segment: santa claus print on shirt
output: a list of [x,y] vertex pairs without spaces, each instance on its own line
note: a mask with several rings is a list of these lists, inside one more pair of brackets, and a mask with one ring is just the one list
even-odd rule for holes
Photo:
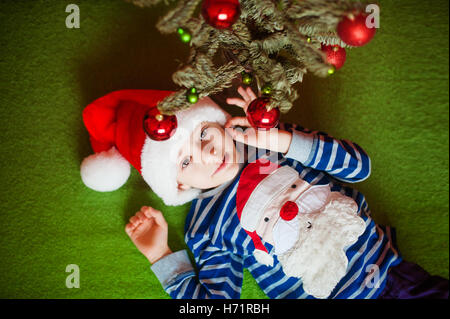
[[340,280],[346,273],[348,262],[344,249],[356,242],[358,238],[365,230],[365,224],[363,220],[357,213],[358,209],[354,200],[338,192],[332,192],[329,185],[312,185],[301,179],[297,171],[291,167],[278,165],[266,159],[259,159],[246,167],[242,173],[239,183],[236,196],[237,213],[242,226],[252,239],[255,246],[254,256],[259,262],[269,266],[273,266],[273,258],[268,252],[262,240],[272,245],[275,253],[286,275],[301,278],[303,282],[303,287],[306,292],[317,298],[325,298],[329,296]]

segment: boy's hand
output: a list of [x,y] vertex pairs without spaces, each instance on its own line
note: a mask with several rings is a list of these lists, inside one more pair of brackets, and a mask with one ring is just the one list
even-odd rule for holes
[[[244,143],[259,148],[267,149],[272,151],[279,152],[284,154],[288,152],[292,138],[292,134],[289,132],[275,128],[268,130],[259,130],[252,127],[246,117],[236,117],[229,119],[225,125],[225,131],[232,136],[233,139],[239,142]],[[250,87],[245,90],[239,86],[238,91],[243,98],[244,99],[234,98],[228,98],[226,103],[240,106],[246,112],[249,105],[256,97],[256,96]],[[244,131],[238,128],[232,128],[235,126],[247,127],[248,128]]]
[[124,229],[132,241],[138,249],[149,261],[152,264],[167,255],[173,253],[168,246],[168,226],[161,212],[151,207],[144,206],[134,216],[130,218],[129,222]]
[[227,98],[226,101],[229,104],[237,105],[238,106],[242,108],[243,108],[244,112],[246,113],[248,107],[251,102],[257,98],[255,94],[249,86],[246,90],[240,86],[238,88],[238,92],[243,98],[244,99],[234,98]]

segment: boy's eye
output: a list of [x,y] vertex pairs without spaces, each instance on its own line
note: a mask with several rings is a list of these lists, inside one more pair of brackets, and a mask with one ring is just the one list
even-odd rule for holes
[[200,139],[202,140],[206,137],[207,133],[207,127],[203,128],[201,132]]
[[190,158],[191,157],[187,158],[184,160],[183,160],[182,164],[182,168],[184,168],[188,166],[190,162]]

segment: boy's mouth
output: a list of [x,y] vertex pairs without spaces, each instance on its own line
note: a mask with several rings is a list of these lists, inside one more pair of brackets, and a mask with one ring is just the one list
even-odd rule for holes
[[224,168],[226,167],[228,163],[226,162],[227,156],[227,154],[225,154],[223,158],[222,162],[213,174],[214,175],[216,174]]

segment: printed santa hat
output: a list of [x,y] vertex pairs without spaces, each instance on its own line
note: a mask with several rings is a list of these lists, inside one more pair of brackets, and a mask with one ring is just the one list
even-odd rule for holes
[[[254,256],[257,261],[268,266],[273,266],[273,258],[269,253],[256,232],[256,228],[264,211],[263,209],[270,200],[270,195],[261,197],[261,194],[273,192],[274,186],[268,178],[272,173],[281,166],[274,163],[265,158],[261,158],[246,166],[241,175],[236,196],[236,204],[237,214],[241,224],[244,229],[251,238],[255,247]],[[258,186],[258,197],[256,197],[254,191]],[[267,192],[263,191],[265,187]]]
[[102,192],[114,191],[122,186],[127,180],[130,174],[130,164],[134,166],[154,192],[168,205],[174,206],[181,205],[192,200],[200,194],[201,190],[193,188],[186,190],[179,190],[177,180],[177,157],[179,150],[188,140],[192,132],[198,124],[205,121],[218,123],[224,125],[230,116],[207,96],[189,108],[176,113],[178,126],[172,137],[164,141],[155,141],[148,137],[143,126],[145,116],[149,109],[156,108],[157,103],[174,92],[155,90],[122,90],[110,93],[96,100],[87,106],[83,112],[83,121],[90,135],[90,141],[95,154],[89,156],[82,161],[80,172],[84,184],[91,189]]

